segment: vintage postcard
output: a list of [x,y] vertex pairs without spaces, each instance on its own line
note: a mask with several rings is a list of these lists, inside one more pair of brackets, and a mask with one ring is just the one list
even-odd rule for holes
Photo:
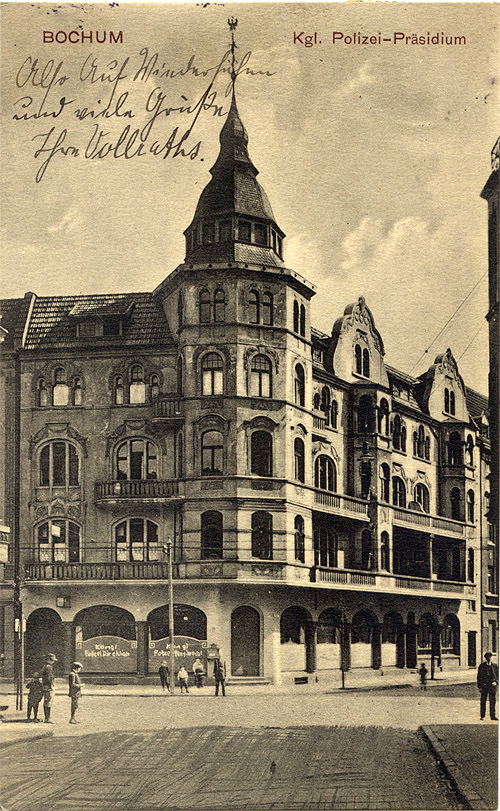
[[497,808],[499,381],[499,124],[500,6],[492,3],[7,3],[2,3],[1,60],[0,581],[1,807],[13,811],[268,810]]

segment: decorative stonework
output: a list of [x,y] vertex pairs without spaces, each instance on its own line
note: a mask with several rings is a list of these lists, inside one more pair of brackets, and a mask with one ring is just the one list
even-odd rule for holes
[[223,564],[201,564],[200,569],[200,575],[203,577],[221,577],[223,574]]
[[33,452],[36,446],[44,440],[51,439],[72,439],[76,441],[80,447],[84,457],[87,457],[87,438],[83,437],[77,430],[71,427],[70,423],[66,422],[62,423],[48,423],[31,438],[29,442],[29,458],[33,459]]
[[266,345],[259,345],[256,347],[250,347],[245,350],[243,361],[244,369],[248,371],[250,367],[250,361],[253,356],[262,354],[271,358],[274,364],[276,374],[278,373],[279,367],[279,356],[276,351]]
[[147,420],[126,420],[121,424],[111,434],[106,437],[106,457],[108,458],[112,449],[119,440],[137,436],[149,438],[160,444],[163,453],[166,453],[166,447],[165,438],[161,436],[159,429],[151,422]]
[[280,490],[283,486],[282,482],[271,481],[263,479],[264,480],[251,480],[251,488],[255,490],[261,490],[271,491]]

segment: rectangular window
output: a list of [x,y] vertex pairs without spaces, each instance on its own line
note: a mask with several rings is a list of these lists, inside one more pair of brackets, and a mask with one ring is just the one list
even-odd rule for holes
[[254,228],[255,238],[255,242],[257,245],[266,246],[267,244],[267,229],[266,225],[257,223]]
[[121,318],[113,316],[105,318],[103,322],[103,335],[122,335],[122,323]]
[[66,461],[66,444],[59,442],[54,442],[52,446],[52,454],[53,474],[52,478],[53,482],[53,486],[64,486],[66,483],[65,479]]
[[215,223],[204,223],[202,232],[203,234],[203,244],[210,244],[214,243],[215,239]]
[[489,620],[489,641],[490,649],[492,653],[496,653],[497,649],[497,624],[495,620]]
[[95,336],[99,333],[97,328],[98,326],[97,322],[93,321],[88,321],[84,322],[80,322],[77,326],[77,333],[78,337],[91,337]]
[[219,227],[219,242],[227,242],[231,241],[232,233],[232,224],[230,220],[228,221],[224,221],[220,222]]

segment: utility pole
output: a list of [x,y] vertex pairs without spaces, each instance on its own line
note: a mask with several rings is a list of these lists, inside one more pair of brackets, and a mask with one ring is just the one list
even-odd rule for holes
[[169,663],[170,677],[169,681],[170,689],[170,693],[174,695],[175,679],[175,662],[174,639],[174,612],[173,589],[173,577],[172,554],[172,541],[171,536],[168,536],[167,541],[168,571],[169,614],[169,640],[170,650]]

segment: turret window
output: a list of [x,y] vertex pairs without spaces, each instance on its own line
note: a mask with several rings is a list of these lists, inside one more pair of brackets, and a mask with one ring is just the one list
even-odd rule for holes
[[297,364],[295,367],[294,394],[295,404],[303,407],[305,404],[305,375],[304,370],[301,364]]
[[215,223],[211,222],[207,223],[203,223],[202,231],[203,239],[203,244],[211,244],[215,242]]
[[223,362],[221,356],[216,353],[209,353],[203,357],[202,364],[202,394],[206,396],[220,395],[223,394]]
[[223,517],[221,513],[217,511],[210,510],[201,514],[201,559],[220,559],[223,555]]
[[177,306],[178,326],[179,330],[183,325],[184,321],[184,304],[183,297],[181,292],[179,292],[177,302]]
[[293,305],[293,331],[297,333],[299,333],[299,304],[297,300],[294,300]]
[[251,551],[252,557],[268,560],[272,559],[273,555],[273,540],[272,536],[273,532],[273,527],[272,516],[268,512],[260,511],[252,514],[251,523],[252,527],[251,536]]
[[430,438],[425,435],[424,427],[420,425],[413,435],[413,456],[430,461]]
[[248,221],[239,220],[239,241],[249,243],[251,242],[251,223]]
[[296,480],[303,483],[305,482],[305,454],[304,443],[301,438],[296,438],[294,442],[294,468],[295,466],[294,475]]
[[449,436],[448,447],[448,464],[451,466],[457,466],[463,464],[463,456],[462,441],[458,432],[454,432]]
[[208,431],[202,434],[202,475],[219,475],[223,473],[223,436],[221,432],[217,431]]
[[272,392],[271,379],[271,361],[264,355],[257,355],[252,358],[250,374],[250,395],[257,397],[270,397]]
[[251,472],[261,476],[272,476],[272,437],[270,433],[266,431],[255,431],[251,436]]
[[306,312],[304,304],[300,304],[300,335],[305,338],[306,330]]
[[360,344],[355,344],[355,368],[356,374],[362,375],[362,352]]
[[416,483],[414,491],[414,498],[416,503],[420,505],[422,511],[428,513],[430,508],[429,499],[429,493],[428,489],[425,484],[421,483]]
[[406,508],[406,489],[403,480],[399,477],[394,476],[393,479],[393,505],[397,507]]
[[305,560],[305,543],[304,520],[300,515],[295,516],[294,529],[294,553],[295,559],[303,563]]
[[248,314],[249,322],[257,325],[260,321],[260,297],[258,291],[253,290],[249,292],[248,305]]
[[219,223],[219,242],[227,242],[231,241],[232,237],[232,224],[230,220],[226,220]]
[[472,438],[473,437],[469,435],[466,446],[466,461],[469,466],[473,466],[474,456],[474,443]]
[[265,224],[256,223],[254,227],[255,244],[262,246],[267,246],[267,228]]
[[467,493],[467,519],[469,523],[474,523],[475,515],[475,495],[473,490],[469,490]]
[[370,357],[368,349],[364,348],[366,349],[363,349],[363,368],[362,373],[364,377],[369,377],[370,375]]
[[447,388],[445,388],[444,393],[444,412],[453,416],[455,415],[455,395],[454,391]]
[[451,415],[455,415],[455,395],[454,391],[450,391],[450,413]]
[[217,323],[221,323],[225,321],[225,306],[226,304],[225,293],[223,289],[217,289],[214,294],[214,321]]
[[210,323],[211,319],[211,300],[210,291],[206,289],[200,291],[199,298],[199,319],[200,323]]
[[460,492],[458,488],[453,488],[450,493],[451,511],[451,515],[452,519],[457,520],[461,520],[461,499]]
[[388,463],[383,463],[380,468],[381,490],[381,497],[382,501],[388,503],[390,499],[390,469]]

